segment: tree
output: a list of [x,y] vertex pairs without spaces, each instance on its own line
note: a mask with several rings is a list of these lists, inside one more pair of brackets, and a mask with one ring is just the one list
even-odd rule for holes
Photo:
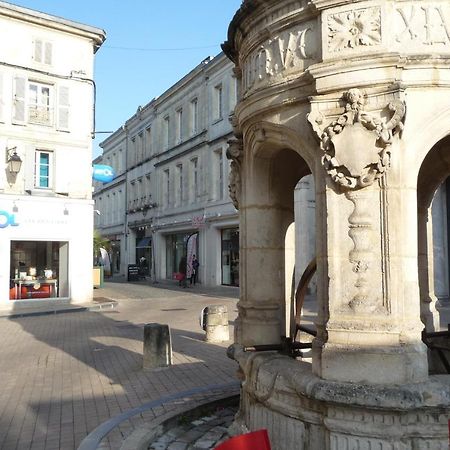
[[107,250],[109,252],[111,247],[111,243],[110,243],[109,239],[106,238],[102,236],[98,230],[94,230],[93,239],[93,261],[94,265],[102,265],[99,263],[101,260],[101,256],[100,249],[103,248]]

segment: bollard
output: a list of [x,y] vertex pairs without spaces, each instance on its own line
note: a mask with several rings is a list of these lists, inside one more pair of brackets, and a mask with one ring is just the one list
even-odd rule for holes
[[202,327],[206,332],[206,342],[221,342],[229,340],[229,329],[228,320],[227,307],[223,305],[213,305],[205,308],[202,312],[202,317],[201,321],[203,322]]
[[143,363],[143,369],[152,369],[162,367],[169,367],[172,363],[172,351],[170,330],[168,325],[154,323],[144,324]]

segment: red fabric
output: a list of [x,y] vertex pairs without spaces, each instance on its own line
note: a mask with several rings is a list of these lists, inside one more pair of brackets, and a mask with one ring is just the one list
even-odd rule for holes
[[186,276],[182,273],[180,272],[176,272],[173,274],[173,278],[178,281],[182,281],[185,277]]
[[236,436],[224,442],[215,448],[215,450],[271,450],[270,442],[268,437],[267,430],[263,429],[242,435]]

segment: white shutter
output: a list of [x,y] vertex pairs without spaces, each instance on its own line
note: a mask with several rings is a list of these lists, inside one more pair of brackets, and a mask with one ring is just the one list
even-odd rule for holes
[[52,64],[52,43],[50,42],[45,42],[44,51],[44,63],[50,65]]
[[23,173],[24,179],[24,184],[25,190],[32,190],[35,185],[35,167],[36,155],[35,148],[29,144],[24,147],[24,155],[22,158],[24,162],[23,165],[24,175]]
[[4,122],[4,107],[5,103],[3,87],[3,75],[4,74],[0,73],[0,122]]
[[34,53],[33,57],[34,61],[38,62],[42,62],[42,50],[43,44],[41,40],[37,39],[34,42]]
[[69,88],[66,86],[60,86],[58,89],[58,109],[57,124],[57,128],[60,130],[69,131]]
[[25,108],[26,104],[25,105],[26,89],[26,79],[22,77],[16,77],[14,80],[14,87],[13,110],[13,117],[12,122],[16,124],[21,124],[25,123],[25,116],[26,112]]

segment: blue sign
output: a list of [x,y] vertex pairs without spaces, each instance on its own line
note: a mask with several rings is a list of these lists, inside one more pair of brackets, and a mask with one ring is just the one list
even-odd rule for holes
[[114,170],[111,166],[103,165],[93,165],[93,170],[92,177],[95,181],[99,181],[104,183],[108,183],[114,179],[116,175]]
[[3,210],[0,210],[0,228],[5,228],[8,226],[17,226],[20,225],[16,222],[15,215]]

